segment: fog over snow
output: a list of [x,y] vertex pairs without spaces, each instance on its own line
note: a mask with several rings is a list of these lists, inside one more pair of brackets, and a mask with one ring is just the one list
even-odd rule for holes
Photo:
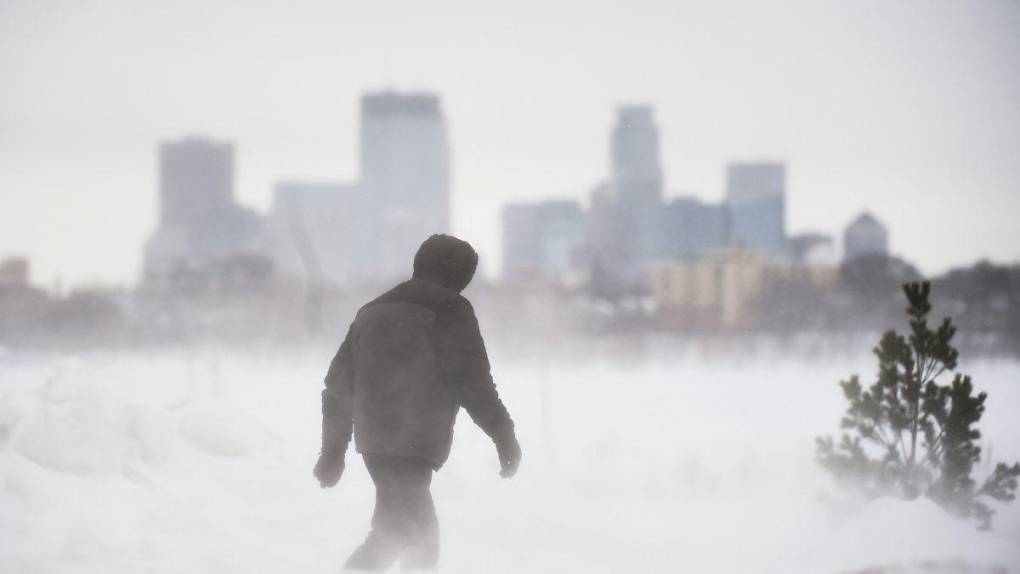
[[[854,371],[870,378],[874,363],[866,353],[818,362],[763,354],[737,359],[685,353],[654,359],[525,365],[496,353],[492,360],[502,395],[516,422],[525,457],[515,479],[500,480],[494,447],[463,413],[456,428],[453,455],[432,483],[443,538],[440,572],[855,572],[872,566],[903,573],[930,563],[968,565],[974,573],[1020,569],[1020,505],[999,506],[991,533],[951,517],[929,501],[880,500],[860,506],[844,499],[813,460],[815,435],[835,433],[844,406],[836,382]],[[199,350],[150,354],[103,354],[0,358],[0,561],[5,572],[335,572],[367,532],[375,492],[359,456],[349,451],[347,472],[335,490],[321,490],[310,473],[319,449],[321,381],[332,349],[275,355]],[[991,397],[981,426],[985,450],[996,460],[1020,460],[1020,363],[1009,361],[964,362],[964,368]],[[991,468],[988,455],[975,473],[982,478]]]

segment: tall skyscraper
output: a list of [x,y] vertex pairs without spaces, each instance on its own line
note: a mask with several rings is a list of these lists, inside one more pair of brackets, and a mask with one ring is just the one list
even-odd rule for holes
[[233,144],[192,136],[178,141],[161,143],[159,147],[159,224],[145,246],[144,279],[148,285],[166,285],[188,274],[208,272],[235,255],[263,254],[265,246],[261,218],[252,211],[237,204],[234,198],[234,157]]
[[368,270],[376,279],[390,280],[409,276],[414,253],[423,240],[433,233],[449,232],[450,206],[448,138],[439,99],[433,94],[404,94],[387,91],[365,95],[361,102],[361,171],[362,183],[369,202],[374,239],[369,247],[375,250],[375,269]]
[[773,259],[785,258],[786,252],[785,209],[785,165],[777,162],[734,163],[727,166],[726,189],[726,204],[730,211],[730,228],[732,241],[736,244],[762,253]]
[[616,192],[621,198],[638,198],[645,201],[658,202],[662,197],[663,179],[660,161],[658,129],[654,122],[653,109],[648,106],[621,106],[617,112],[617,122],[612,131],[610,151],[612,182]]
[[884,224],[868,212],[864,212],[848,225],[844,233],[844,260],[849,260],[864,254],[873,254],[888,255],[888,232]]
[[647,106],[621,106],[617,111],[616,123],[611,131],[609,145],[610,170],[609,181],[593,192],[589,242],[593,262],[602,272],[629,287],[647,282],[647,273],[653,260],[658,256],[662,242],[661,216],[663,180],[659,155],[659,135],[654,120],[652,108]]
[[232,143],[215,141],[203,138],[192,137],[173,142],[162,143],[159,148],[159,177],[160,223],[170,225],[180,224],[191,225],[211,217],[215,217],[234,207],[233,191],[234,173],[234,149]]

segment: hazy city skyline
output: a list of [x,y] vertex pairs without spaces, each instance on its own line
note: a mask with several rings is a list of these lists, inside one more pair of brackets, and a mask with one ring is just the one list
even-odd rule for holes
[[292,179],[348,182],[358,177],[357,105],[362,93],[387,88],[432,91],[441,97],[450,138],[454,232],[477,244],[491,273],[498,265],[500,208],[508,202],[558,198],[585,199],[610,165],[607,142],[618,104],[652,104],[660,132],[666,197],[687,193],[712,202],[723,198],[725,166],[732,161],[778,160],[787,164],[787,220],[790,233],[816,230],[838,235],[862,210],[870,210],[891,228],[890,249],[933,273],[985,257],[1001,261],[1020,260],[1020,236],[1013,218],[1020,210],[1020,2],[803,2],[690,5],[667,2],[525,2],[484,6],[466,1],[426,4],[250,3],[243,13],[223,4],[128,2],[37,3],[7,0],[0,10],[0,256],[27,255],[37,282],[133,284],[139,277],[144,240],[155,227],[158,201],[157,143],[195,134],[235,143],[237,200],[266,211],[276,182]]

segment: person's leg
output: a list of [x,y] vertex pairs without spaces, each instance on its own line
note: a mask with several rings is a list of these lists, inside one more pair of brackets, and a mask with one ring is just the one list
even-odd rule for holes
[[371,455],[363,455],[366,465],[376,488],[376,497],[370,532],[363,543],[355,550],[344,565],[344,569],[352,570],[385,571],[396,561],[406,543],[407,535],[403,507],[407,505],[401,500],[402,496],[399,479],[400,469],[391,458]]
[[439,553],[439,538],[438,523],[433,500],[431,496],[430,487],[433,469],[426,461],[411,460],[404,475],[408,479],[405,488],[411,493],[409,510],[414,526],[413,537],[409,546],[403,551],[400,561],[403,570],[420,569],[434,569],[438,563]]

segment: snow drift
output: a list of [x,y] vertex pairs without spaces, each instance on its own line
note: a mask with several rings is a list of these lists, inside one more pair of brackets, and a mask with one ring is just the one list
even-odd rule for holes
[[[1000,506],[992,533],[950,517],[930,501],[877,500],[862,506],[842,499],[813,461],[813,436],[834,431],[842,408],[835,382],[852,371],[869,373],[869,359],[816,364],[762,357],[738,362],[683,359],[626,366],[602,364],[502,367],[498,356],[493,360],[502,395],[517,422],[525,455],[520,475],[512,481],[499,480],[494,449],[463,414],[457,425],[453,455],[434,483],[443,541],[442,572],[832,572],[993,571],[1020,568],[1020,505]],[[9,572],[334,572],[367,531],[373,489],[356,454],[348,453],[348,470],[337,489],[321,491],[310,474],[318,449],[319,385],[331,352],[325,350],[273,359],[209,351],[178,355],[97,355],[76,359],[3,357],[0,361],[0,564]],[[990,391],[989,408],[981,428],[997,459],[1020,459],[1020,424],[1011,416],[1020,401],[1020,364],[1002,362],[968,366],[980,388]]]

